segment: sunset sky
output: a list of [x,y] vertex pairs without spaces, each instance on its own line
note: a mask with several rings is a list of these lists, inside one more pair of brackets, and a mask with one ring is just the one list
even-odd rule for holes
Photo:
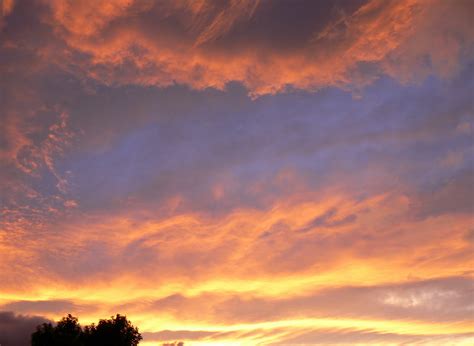
[[85,325],[121,312],[140,328],[146,346],[182,341],[186,345],[474,345],[474,155],[474,1],[470,0],[79,0],[0,0],[0,345],[25,346],[36,324],[72,313]]

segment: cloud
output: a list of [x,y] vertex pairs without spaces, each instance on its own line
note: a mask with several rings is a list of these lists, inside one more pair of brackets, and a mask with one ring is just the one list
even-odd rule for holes
[[[77,202],[70,197],[70,171],[60,171],[56,166],[57,162],[64,156],[65,152],[71,145],[75,136],[68,126],[68,115],[64,113],[57,114],[54,110],[44,110],[31,119],[18,117],[7,118],[5,131],[6,135],[5,142],[19,144],[5,150],[0,164],[2,168],[0,188],[2,194],[1,215],[0,226],[2,230],[15,232],[34,227],[40,229],[55,215],[63,214],[68,207],[77,206]],[[36,125],[37,117],[43,117],[45,127]],[[21,133],[21,142],[12,140],[17,133]],[[43,182],[48,188],[42,190],[38,189],[39,182]],[[50,124],[46,121],[47,116],[51,116],[52,120]]]
[[15,1],[13,0],[7,0],[2,2],[2,15],[5,16],[9,15],[13,9],[14,5],[15,5]]
[[[170,341],[174,340],[216,342],[227,340],[244,340],[255,337],[259,340],[266,340],[270,343],[281,344],[298,342],[340,344],[352,339],[361,344],[378,343],[397,343],[401,342],[427,344],[446,341],[467,342],[474,337],[468,332],[472,309],[471,299],[473,284],[472,280],[461,277],[452,277],[429,280],[417,280],[401,284],[396,283],[380,285],[334,287],[310,292],[297,292],[291,297],[278,296],[274,297],[229,294],[223,291],[186,297],[174,295],[153,302],[136,305],[142,311],[159,311],[165,315],[173,314],[181,326],[191,326],[202,329],[180,330],[176,329],[144,334],[145,341]],[[429,323],[447,323],[461,328],[446,335],[431,328]],[[193,325],[197,318],[198,326]]]
[[37,316],[18,315],[10,311],[0,311],[0,342],[2,345],[13,346],[23,346],[29,344],[31,335],[35,330],[37,325],[51,321],[43,317]]
[[[473,34],[467,14],[471,5],[469,1],[450,3],[440,1],[429,3],[413,0],[381,2],[368,1],[357,6],[351,3],[328,6],[323,3],[286,8],[282,2],[234,1],[215,3],[208,1],[147,2],[121,1],[112,3],[97,1],[92,6],[58,0],[46,4],[51,8],[48,21],[55,29],[56,35],[67,44],[75,58],[62,65],[69,70],[72,65],[80,66],[76,71],[108,85],[138,85],[169,86],[176,83],[188,85],[197,89],[213,88],[222,89],[231,81],[238,81],[246,86],[250,94],[256,96],[281,92],[290,88],[315,90],[329,86],[359,89],[385,74],[404,81],[424,79],[430,73],[448,77],[457,72],[462,59],[472,53]],[[286,10],[304,23],[291,29],[277,16]]]
[[83,310],[83,307],[71,301],[65,300],[44,300],[42,301],[15,301],[2,305],[1,306],[2,310],[13,311],[18,313],[50,315],[65,315],[71,311],[80,312]]
[[0,31],[5,26],[5,22],[4,18],[8,16],[12,11],[15,5],[15,1],[13,0],[4,0],[0,6]]
[[201,314],[203,321],[207,318],[211,321],[224,321],[228,323],[252,323],[303,318],[337,317],[344,318],[355,318],[371,320],[384,320],[388,318],[395,320],[412,319],[410,320],[438,322],[447,321],[469,322],[473,307],[470,300],[473,290],[473,281],[462,277],[453,277],[428,280],[422,280],[412,281],[400,284],[389,284],[334,287],[296,292],[290,297],[249,296],[242,294],[208,293],[193,297],[178,296],[174,295],[155,301],[150,306],[144,305],[146,309],[177,313],[180,318],[187,320]]
[[474,242],[474,229],[470,229],[472,230],[467,231],[465,235],[465,240],[469,242]]
[[178,331],[166,330],[162,330],[164,331],[143,333],[144,339],[148,341],[170,341],[182,339],[189,340],[202,340],[210,337],[216,334],[219,334],[219,332],[205,331],[190,331],[182,330]]
[[474,338],[473,334],[467,333],[455,336],[433,335],[428,336],[408,335],[404,335],[392,333],[379,333],[368,330],[364,331],[342,330],[322,330],[306,332],[298,336],[292,336],[282,339],[275,343],[271,343],[268,345],[293,345],[298,344],[311,345],[315,344],[334,345],[370,345],[391,344],[395,345],[399,344],[408,345],[439,345],[452,343],[461,344],[469,344]]
[[332,208],[320,215],[310,222],[299,231],[306,232],[314,229],[320,227],[335,227],[340,226],[354,222],[357,218],[356,214],[351,214],[343,217],[342,219],[338,219],[334,220],[333,218],[337,212],[337,208]]
[[297,344],[312,345],[316,344],[335,345],[344,345],[348,344],[352,345],[385,344],[428,345],[455,342],[461,344],[468,344],[474,337],[471,333],[466,333],[453,336],[437,335],[431,335],[427,336],[379,332],[371,330],[358,330],[349,328],[341,329],[316,328],[312,330],[304,328],[300,330],[286,330],[283,328],[276,328],[268,330],[260,330],[249,332],[238,331],[230,332],[178,331],[165,331],[153,333],[143,333],[145,342],[158,341],[156,342],[170,341],[170,345],[176,345],[171,340],[180,338],[186,342],[204,342],[211,345],[217,345],[228,340],[238,340],[241,342],[255,342],[255,337],[258,337],[266,345],[292,345]]
[[415,202],[413,206],[419,217],[425,217],[447,213],[472,213],[474,209],[474,201],[472,197],[474,190],[474,176],[471,169],[463,169],[453,177],[450,177],[435,186],[433,186],[420,194],[419,199]]

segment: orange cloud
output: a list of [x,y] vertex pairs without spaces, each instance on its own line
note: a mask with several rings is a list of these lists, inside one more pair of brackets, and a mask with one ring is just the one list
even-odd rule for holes
[[[61,224],[51,224],[43,228],[41,237],[32,238],[15,231],[23,245],[20,249],[7,238],[0,239],[3,260],[0,273],[11,280],[3,281],[0,304],[6,309],[56,318],[72,308],[85,324],[118,311],[124,312],[149,335],[149,340],[172,341],[157,332],[165,330],[203,331],[209,334],[201,342],[283,342],[286,338],[309,334],[331,329],[338,335],[349,329],[356,333],[369,329],[377,333],[397,334],[399,338],[417,338],[427,343],[434,338],[469,340],[470,325],[466,320],[466,311],[462,310],[463,302],[453,304],[466,295],[466,288],[472,275],[468,273],[473,259],[472,243],[465,237],[472,220],[469,214],[444,214],[420,220],[411,216],[412,200],[396,193],[372,196],[361,201],[344,194],[324,193],[318,195],[284,199],[265,210],[241,209],[218,218],[195,213],[165,215],[160,211],[143,211],[136,215],[115,215],[79,216]],[[12,270],[21,274],[22,284],[14,283]],[[190,333],[185,341],[197,342]],[[376,335],[371,336],[380,343],[382,339]]]
[[[277,41],[281,38],[261,34],[259,23],[264,12],[280,5],[270,2],[262,4],[257,1],[231,1],[217,4],[209,1],[187,2],[135,2],[128,0],[112,2],[94,2],[93,6],[80,2],[72,3],[58,0],[50,3],[52,14],[51,20],[61,38],[73,49],[88,56],[80,62],[88,76],[110,85],[131,84],[165,86],[177,83],[200,89],[211,87],[221,89],[230,81],[242,82],[254,96],[284,91],[287,87],[310,90],[328,86],[355,88],[365,85],[384,73],[405,81],[413,78],[413,71],[417,70],[417,78],[434,72],[446,76],[456,71],[459,59],[465,54],[460,47],[470,45],[474,38],[467,15],[469,3],[426,2],[417,0],[391,1],[369,1],[351,13],[335,16],[323,29],[313,28],[308,38],[304,38],[305,32],[291,32],[293,41],[303,43],[293,49]],[[270,21],[265,28],[278,27],[282,23]],[[315,15],[308,11],[300,16]],[[423,62],[424,57],[431,59],[429,63]],[[439,49],[447,45],[453,49]],[[432,35],[434,29],[440,35]]]
[[[187,295],[218,291],[250,292],[263,296],[298,293],[316,287],[383,283],[409,281],[414,276],[423,279],[462,274],[469,270],[471,244],[464,239],[470,220],[468,216],[443,215],[422,220],[412,220],[409,215],[409,205],[404,198],[393,196],[377,196],[362,203],[340,197],[326,198],[318,202],[276,204],[266,211],[243,210],[234,212],[218,220],[195,214],[188,214],[142,221],[121,217],[90,219],[85,224],[83,216],[73,224],[52,226],[38,239],[26,238],[21,241],[29,255],[25,263],[17,262],[16,266],[36,267],[35,263],[51,260],[62,264],[48,273],[41,273],[41,278],[32,275],[30,285],[37,280],[55,282],[55,296],[66,299],[71,292],[68,288],[70,279],[81,283],[82,289],[74,294],[92,297],[100,292],[110,299],[122,300],[124,290],[130,290],[128,297],[169,295],[175,290]],[[49,285],[30,287],[24,299],[48,297]],[[108,284],[100,288],[87,286],[95,276],[104,278]],[[109,279],[121,284],[120,292],[108,291]],[[3,241],[6,250],[16,248],[6,237]],[[95,244],[100,248],[100,265],[96,261]],[[72,277],[66,269],[70,266],[77,267]],[[11,289],[17,292],[17,287],[4,287],[5,293]],[[44,256],[46,246],[49,258]],[[327,214],[334,207],[335,212]],[[158,282],[162,288],[156,289]]]
[[15,3],[15,1],[13,0],[3,0],[1,4],[0,5],[0,29],[2,29],[5,24],[4,19],[4,17],[8,16],[12,11],[14,7]]

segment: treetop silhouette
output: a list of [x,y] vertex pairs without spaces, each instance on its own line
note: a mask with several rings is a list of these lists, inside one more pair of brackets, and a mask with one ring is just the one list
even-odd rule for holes
[[34,346],[137,346],[142,339],[137,327],[134,327],[126,317],[119,314],[108,319],[101,319],[97,325],[93,324],[82,329],[76,317],[69,314],[63,318],[54,326],[50,323],[44,323],[38,326],[36,331],[31,335],[31,345]]

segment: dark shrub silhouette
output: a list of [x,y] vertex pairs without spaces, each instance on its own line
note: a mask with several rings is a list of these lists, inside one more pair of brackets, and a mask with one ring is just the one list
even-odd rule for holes
[[119,314],[106,320],[100,320],[97,326],[93,324],[82,329],[78,322],[78,319],[69,314],[61,320],[54,326],[50,323],[45,323],[38,326],[36,331],[31,335],[31,345],[34,346],[137,346],[142,338],[137,327],[134,327],[126,317]]

